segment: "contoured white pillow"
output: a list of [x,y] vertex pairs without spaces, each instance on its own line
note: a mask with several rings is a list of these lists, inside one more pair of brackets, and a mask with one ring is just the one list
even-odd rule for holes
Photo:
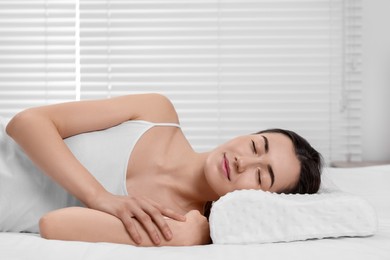
[[289,194],[279,194],[255,190],[241,190],[228,193],[213,204],[209,218],[211,237],[214,244],[245,244],[279,242],[286,242],[300,240],[341,237],[342,236],[366,236],[373,235],[377,228],[377,220],[375,211],[366,201],[357,196],[333,189],[329,189],[313,195]]

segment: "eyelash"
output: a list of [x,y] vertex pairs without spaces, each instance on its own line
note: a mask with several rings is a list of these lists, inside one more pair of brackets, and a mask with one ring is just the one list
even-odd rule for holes
[[252,143],[252,148],[254,153],[257,154],[257,150],[255,144],[256,143],[252,140],[251,139]]
[[[260,169],[257,169],[256,173],[257,171],[258,181],[259,185],[261,185],[261,174]],[[255,143],[252,139],[251,142],[252,140],[252,149],[255,154],[257,154],[257,151]]]

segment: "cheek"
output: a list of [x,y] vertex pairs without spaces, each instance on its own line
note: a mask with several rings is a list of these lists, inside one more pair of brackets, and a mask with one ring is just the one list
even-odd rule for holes
[[260,189],[260,186],[258,182],[258,176],[251,172],[245,176],[243,174],[238,178],[234,184],[235,189],[253,189],[257,190]]

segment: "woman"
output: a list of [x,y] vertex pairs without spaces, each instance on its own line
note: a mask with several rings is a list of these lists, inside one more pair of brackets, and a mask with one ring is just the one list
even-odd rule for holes
[[[36,218],[55,209],[60,209],[44,215],[39,222],[42,237],[54,239],[113,242],[145,246],[158,245],[181,245],[204,244],[209,242],[209,233],[207,221],[203,215],[207,202],[216,200],[230,191],[241,189],[258,189],[275,192],[314,193],[319,189],[321,161],[319,154],[303,139],[290,131],[274,130],[238,137],[206,153],[195,153],[179,127],[177,114],[169,99],[157,94],[143,94],[118,97],[104,100],[72,102],[28,109],[18,114],[8,123],[6,131],[19,145],[37,167],[54,181],[46,180],[44,175],[33,171],[14,181],[16,185],[35,174],[34,180],[22,185],[27,190],[34,185],[26,199],[20,198],[12,204],[13,209],[17,203],[23,213],[32,218],[22,219],[25,215],[19,214],[17,220],[10,213],[10,218],[16,226],[30,221],[32,227],[7,228],[11,231],[34,231]],[[70,207],[82,205],[87,207]]]

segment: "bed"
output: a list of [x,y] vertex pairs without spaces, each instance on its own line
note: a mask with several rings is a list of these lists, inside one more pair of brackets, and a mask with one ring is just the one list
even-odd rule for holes
[[4,260],[19,259],[70,259],[74,260],[85,259],[91,259],[95,260],[104,259],[219,259],[227,260],[232,259],[327,259],[377,259],[390,259],[390,165],[384,165],[356,168],[326,168],[323,174],[343,191],[354,194],[368,201],[375,209],[378,220],[378,229],[375,235],[367,237],[347,237],[327,239],[315,239],[303,241],[272,243],[244,245],[218,245],[214,244],[202,246],[141,248],[133,246],[107,243],[93,243],[47,240],[43,239],[37,235],[20,233],[0,233],[0,259]]

